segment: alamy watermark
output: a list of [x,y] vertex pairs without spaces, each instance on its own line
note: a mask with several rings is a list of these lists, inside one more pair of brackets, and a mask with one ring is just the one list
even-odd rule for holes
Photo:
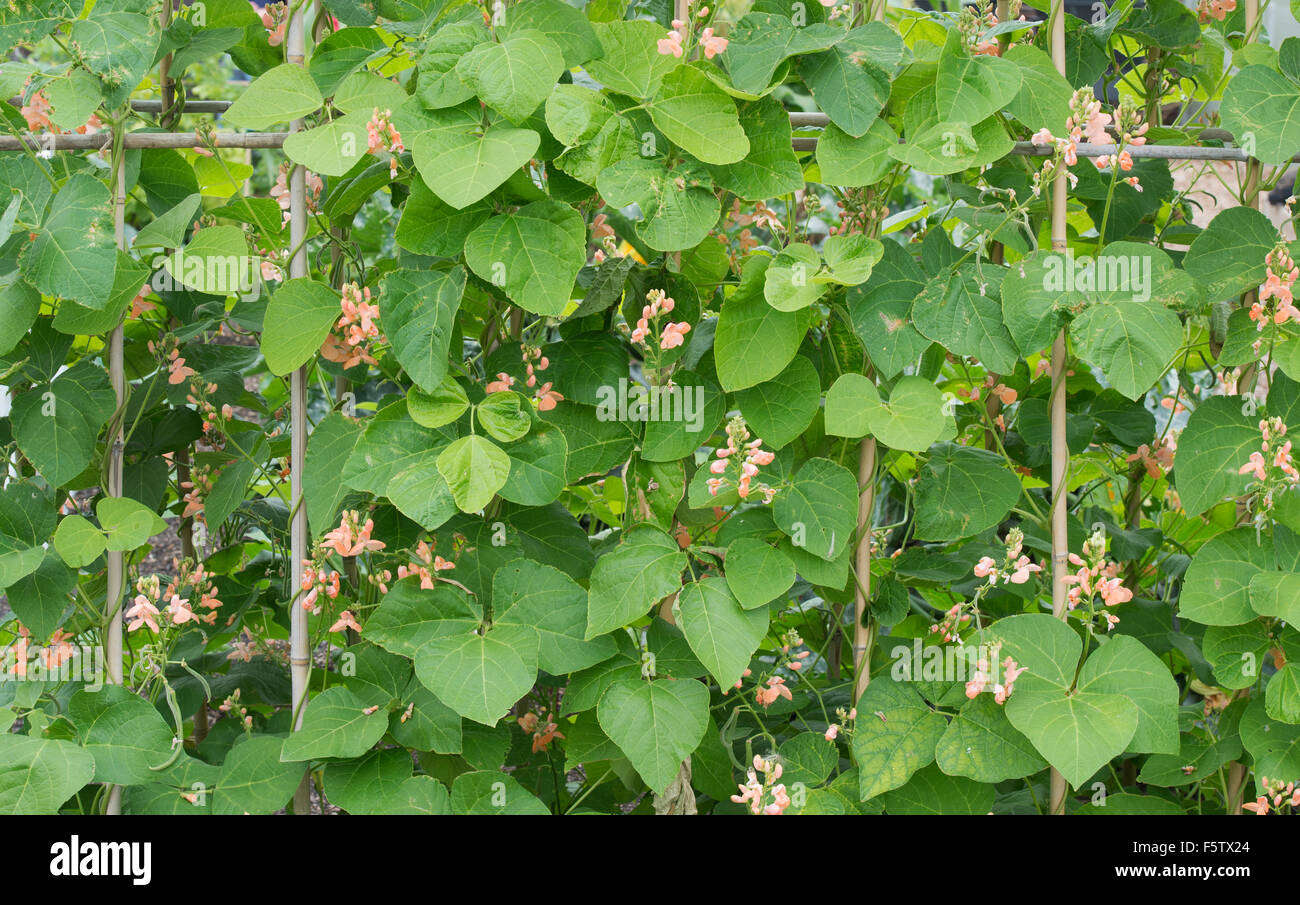
[[704,387],[699,385],[689,386],[668,385],[648,387],[622,377],[616,385],[603,385],[598,388],[596,414],[599,421],[650,422],[685,422],[687,432],[698,433],[704,430]]
[[1130,293],[1134,302],[1147,302],[1151,297],[1152,285],[1152,260],[1146,255],[1113,255],[1103,254],[1095,258],[1088,255],[1076,256],[1073,249],[1050,255],[1045,260],[1044,289],[1050,292]]

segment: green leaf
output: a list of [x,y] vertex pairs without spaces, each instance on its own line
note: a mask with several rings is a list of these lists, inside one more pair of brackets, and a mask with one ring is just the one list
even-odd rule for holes
[[543,103],[566,66],[559,47],[542,32],[531,29],[513,30],[502,42],[481,44],[457,62],[456,71],[463,82],[473,88],[482,101],[512,121],[518,123],[528,118]]
[[1300,665],[1288,662],[1269,679],[1266,689],[1265,705],[1268,716],[1273,719],[1290,724],[1300,724]]
[[678,624],[692,650],[723,689],[738,682],[767,631],[769,614],[765,608],[744,609],[732,595],[726,581],[719,577],[707,577],[684,586],[677,602]]
[[176,248],[183,244],[186,232],[202,207],[202,196],[196,193],[190,195],[166,212],[158,216],[140,230],[133,240],[132,247],[138,249],[151,247],[166,248]]
[[75,794],[94,777],[95,761],[89,752],[67,741],[55,739],[29,737],[5,732],[0,735],[0,815],[56,814],[61,805]]
[[271,296],[267,306],[261,345],[269,370],[277,376],[285,376],[314,358],[341,313],[339,295],[327,285],[307,277],[286,280]]
[[500,491],[502,498],[526,506],[541,506],[556,501],[564,491],[566,480],[565,474],[568,457],[567,441],[561,430],[543,422],[525,438],[510,445],[508,452],[510,459],[510,474]]
[[714,350],[719,382],[728,392],[743,389],[775,377],[792,361],[804,333],[800,315],[795,312],[778,311],[763,299],[761,292],[763,274],[769,259],[755,256],[746,265],[746,280],[754,273],[758,281],[746,291],[745,285],[723,303],[714,339]]
[[366,714],[367,704],[349,688],[342,686],[333,686],[311,699],[303,712],[302,727],[283,741],[280,757],[281,762],[309,761],[314,759],[359,757],[375,745],[386,731],[388,721],[387,714],[380,708]]
[[781,489],[774,504],[773,516],[779,528],[790,537],[795,545],[824,560],[833,561],[851,542],[857,522],[857,482],[852,473],[836,463],[824,458],[813,458],[805,462],[794,475],[789,486]]
[[589,590],[589,612],[585,638],[589,640],[619,628],[643,616],[653,604],[681,589],[681,574],[687,563],[686,555],[676,542],[659,529],[643,524],[627,531],[616,548],[600,556],[591,575]]
[[242,228],[234,226],[212,226],[194,233],[189,244],[173,253],[164,263],[167,271],[175,281],[195,291],[220,295],[235,294],[257,286],[255,279],[261,275],[252,271],[254,259],[250,256],[245,234]]
[[401,270],[389,273],[384,277],[382,295],[386,303],[383,313],[386,335],[392,346],[394,356],[420,388],[431,391],[439,387],[447,373],[449,348],[466,281],[464,268],[456,267],[448,271],[427,271]]
[[539,634],[531,625],[496,625],[481,634],[474,633],[447,635],[435,639],[420,648],[415,658],[415,672],[420,681],[444,703],[465,718],[494,727],[513,705],[529,692],[537,678]]
[[154,511],[132,499],[121,497],[102,497],[96,505],[96,513],[100,523],[107,535],[107,549],[115,551],[131,551],[141,546],[152,537],[165,531],[168,526]]
[[785,312],[794,312],[809,307],[828,291],[823,283],[814,279],[821,267],[821,259],[812,247],[804,243],[791,243],[775,256],[766,270],[764,284],[764,297],[773,308]]
[[111,417],[115,408],[115,396],[105,371],[87,359],[61,374],[45,387],[39,385],[13,400],[11,417],[14,438],[19,448],[52,487],[62,486],[76,477],[90,464],[100,429]]
[[440,582],[431,590],[421,589],[418,578],[406,578],[395,583],[365,623],[363,634],[365,639],[393,653],[412,658],[435,638],[472,631],[482,620],[481,610],[473,606],[463,591]]
[[551,812],[544,803],[521,785],[513,776],[495,770],[463,773],[456,777],[451,790],[451,806],[453,814],[464,815],[546,815]]
[[1129,752],[1177,754],[1180,746],[1178,720],[1180,693],[1178,685],[1167,666],[1138,639],[1125,635],[1114,635],[1088,658],[1079,676],[1078,689],[1081,694],[1100,692],[1128,699],[1136,706],[1138,715],[1137,728],[1128,747]]
[[1258,287],[1266,278],[1266,257],[1278,241],[1278,233],[1271,221],[1262,212],[1246,207],[1232,207],[1220,211],[1191,243],[1184,259],[1185,271],[1201,286],[1205,296],[1213,301],[1229,298]]
[[562,53],[565,68],[571,68],[598,57],[603,53],[603,48],[590,21],[583,10],[577,9],[561,0],[533,0],[527,4],[519,6],[512,10],[506,25],[505,34],[511,36],[520,30],[535,29],[544,34],[558,46]]
[[292,133],[286,137],[283,147],[287,158],[315,173],[338,177],[347,174],[368,152],[367,124],[373,113],[367,109],[357,111],[313,128]]
[[6,593],[9,605],[13,612],[35,638],[49,638],[62,623],[71,601],[71,596],[77,586],[77,573],[66,566],[55,550],[47,550],[37,569],[8,587]]
[[801,27],[794,24],[792,17],[762,12],[749,12],[728,33],[729,43],[721,58],[726,66],[733,85],[739,90],[751,94],[760,94],[768,88],[777,69],[789,57],[827,50],[843,39],[845,33],[842,29],[823,23],[812,23]]
[[1046,763],[1027,738],[1010,724],[1003,708],[989,694],[980,694],[963,707],[948,725],[936,748],[936,759],[939,769],[951,776],[964,776],[982,783],[994,783],[1031,776],[1045,768]]
[[1189,417],[1186,427],[1180,436],[1174,462],[1174,475],[1183,509],[1190,515],[1197,515],[1225,498],[1239,496],[1244,493],[1248,478],[1238,473],[1240,466],[1248,461],[1250,453],[1258,450],[1260,439],[1257,417],[1244,415],[1242,399],[1235,397],[1211,397],[1200,402]]
[[826,781],[839,764],[839,751],[834,743],[826,740],[823,735],[813,732],[801,732],[782,743],[778,749],[779,761],[783,768],[782,779],[789,787],[796,783],[802,783],[807,786],[818,786]]
[[895,32],[883,23],[874,22],[853,29],[837,44],[828,50],[800,57],[799,71],[819,109],[827,114],[832,122],[850,136],[861,137],[869,130],[881,111],[890,94],[890,77],[884,66],[892,67],[902,55],[902,42]]
[[[1259,619],[1236,626],[1210,626],[1205,631],[1202,643],[1202,652],[1213,668],[1215,685],[1233,690],[1249,687],[1255,683],[1265,657],[1274,643]],[[1260,572],[1252,580],[1252,605],[1256,604],[1253,587],[1262,579],[1287,577],[1287,573],[1268,573]]]
[[889,399],[876,408],[868,409],[866,417],[871,434],[886,446],[896,450],[924,451],[942,435],[945,425],[941,415],[944,403],[942,396],[934,385],[921,377],[907,376],[898,380],[889,394]]
[[919,770],[903,787],[883,793],[878,800],[887,813],[893,815],[984,815],[990,813],[996,794],[992,786],[962,777],[945,775],[938,767],[931,765]]
[[309,437],[303,471],[304,502],[307,508],[309,523],[317,535],[336,525],[338,511],[349,490],[342,478],[345,465],[363,432],[362,424],[339,412],[331,412],[318,422]]
[[858,772],[860,800],[867,801],[881,794],[903,786],[916,772],[934,761],[936,747],[945,732],[946,723],[943,716],[929,707],[911,684],[882,679],[869,684],[857,703],[858,719],[851,743]]
[[499,568],[493,578],[493,621],[495,626],[517,625],[536,630],[540,640],[538,663],[543,670],[554,675],[562,675],[590,667],[617,654],[616,642],[606,634],[590,640],[584,638],[588,617],[588,593],[566,574],[551,566],[531,560],[520,559]]
[[781,196],[802,189],[804,182],[802,169],[792,147],[792,136],[789,117],[783,106],[772,97],[740,105],[739,121],[749,141],[750,149],[744,158],[729,165],[708,167],[714,182],[743,199],[755,201]]
[[432,392],[427,392],[417,387],[412,387],[407,394],[407,407],[413,422],[428,428],[439,428],[456,421],[469,407],[468,396],[459,383],[449,377],[445,377]]
[[698,681],[662,679],[647,683],[634,674],[617,678],[601,698],[597,708],[597,719],[602,729],[627,757],[646,784],[657,794],[662,794],[675,778],[683,761],[693,752],[703,738],[708,722],[709,693],[706,687]]
[[172,749],[174,736],[155,707],[128,689],[117,685],[107,685],[96,692],[82,690],[73,695],[68,705],[68,716],[76,727],[79,742],[94,758],[96,779],[127,785],[149,781],[155,774],[149,767],[165,763]]
[[56,193],[34,238],[22,251],[18,262],[23,278],[43,294],[73,301],[93,309],[102,309],[107,302],[113,287],[116,256],[109,190],[102,181],[84,173],[77,173],[70,177]]
[[884,119],[876,119],[861,137],[851,136],[833,123],[828,124],[818,139],[816,157],[822,182],[829,185],[848,186],[871,185],[881,180],[895,163],[889,152],[898,142],[898,135]]
[[233,747],[222,764],[213,809],[215,814],[269,814],[285,806],[293,796],[304,775],[306,765],[299,762],[282,762],[280,758],[285,740],[278,736],[256,735],[244,740]]
[[1167,369],[1183,346],[1183,325],[1175,313],[1157,303],[1123,302],[1091,306],[1070,324],[1070,334],[1077,356],[1099,367],[1109,383],[1129,399],[1141,399]]
[[402,208],[401,218],[396,228],[395,239],[398,246],[415,254],[446,257],[458,257],[463,250],[465,241],[471,232],[491,216],[491,207],[487,201],[481,201],[458,210],[437,197],[421,179],[412,183],[410,196]]
[[[1288,572],[1268,572],[1260,571],[1253,573],[1249,580],[1249,597],[1251,606],[1259,615],[1281,619],[1289,625],[1300,625],[1300,573]],[[1258,629],[1258,623],[1251,622],[1249,626]]]
[[1001,457],[989,451],[944,443],[932,452],[924,467],[919,472],[916,490],[916,535],[919,539],[945,541],[974,536],[999,524],[1021,497],[1020,479],[1006,468]]
[[663,77],[681,64],[677,58],[658,53],[657,41],[665,36],[664,29],[654,22],[641,20],[594,23],[594,27],[603,49],[603,55],[587,62],[584,67],[592,78],[612,91],[640,99],[647,99],[658,93]]
[[330,763],[325,772],[325,792],[330,802],[353,814],[374,814],[451,813],[450,797],[446,788],[428,776],[414,777],[412,761],[408,752],[395,748],[371,751],[359,760]]
[[697,167],[684,164],[668,170],[661,159],[634,158],[620,161],[604,169],[597,178],[597,187],[607,203],[615,207],[638,205],[642,218],[637,225],[637,235],[647,246],[660,251],[680,251],[695,247],[706,238],[717,223],[721,210],[707,175]]
[[762,439],[766,448],[779,449],[797,438],[812,422],[817,412],[821,379],[809,358],[796,355],[788,367],[773,379],[737,392],[736,402],[755,436]]
[[718,165],[735,163],[745,158],[750,149],[749,140],[741,126],[734,101],[695,65],[682,65],[665,74],[658,92],[648,108],[654,125],[671,141],[704,163]]
[[305,67],[286,62],[269,70],[256,78],[223,115],[223,120],[237,127],[250,130],[265,130],[273,125],[301,118],[319,109],[323,102],[320,92]]
[[59,555],[67,565],[76,568],[88,566],[101,556],[106,548],[106,540],[104,534],[87,519],[79,514],[73,514],[65,517],[60,521],[53,537],[54,546]]
[[742,537],[732,542],[727,548],[725,559],[726,572],[725,577],[729,589],[743,608],[752,609],[762,607],[784,595],[794,583],[796,575],[794,564],[784,552],[755,537]]
[[1034,131],[1044,127],[1055,129],[1069,117],[1069,100],[1073,92],[1070,83],[1058,73],[1050,56],[1040,48],[1029,44],[1017,44],[1006,51],[1003,59],[1015,64],[1019,69],[1021,80],[1017,95],[1003,105],[1015,118]]
[[1284,165],[1300,150],[1300,94],[1292,82],[1275,70],[1265,65],[1250,65],[1243,68],[1232,77],[1224,91],[1220,109],[1222,126],[1232,133],[1238,145],[1249,148],[1247,152],[1268,165]]
[[464,512],[478,512],[486,506],[506,482],[510,472],[510,457],[489,440],[476,434],[457,439],[438,456],[437,467],[449,486],[457,506]]
[[974,271],[964,270],[943,273],[930,279],[912,305],[912,321],[917,330],[931,340],[942,344],[953,354],[977,357],[991,370],[1000,373],[1012,372],[1019,356],[1015,344],[1003,322],[1001,307],[998,301],[987,293]]
[[580,216],[569,206],[551,201],[529,203],[512,213],[493,217],[471,232],[465,243],[466,262],[475,274],[501,288],[508,297],[526,311],[546,316],[562,315],[569,303],[575,280],[585,261],[586,249],[586,229]]
[[1073,689],[1074,671],[1083,647],[1076,633],[1063,622],[1047,614],[1026,614],[997,621],[991,632],[1003,642],[1002,652],[1028,671],[1018,678],[1005,706],[1011,724],[1030,739],[1036,750],[1063,774],[1072,787],[1078,788],[1109,760],[1126,750],[1139,724],[1139,708],[1125,695]]
[[994,115],[1011,103],[1020,91],[1021,79],[1019,66],[1010,60],[991,54],[970,54],[957,32],[949,31],[947,42],[939,58],[935,85],[939,117],[946,120],[958,120],[975,123]]
[[862,438],[870,432],[868,412],[882,404],[874,381],[862,374],[847,373],[840,376],[826,394],[824,414],[825,429],[828,435],[853,438]]
[[8,587],[38,569],[45,555],[43,545],[55,528],[55,510],[48,497],[28,482],[12,481],[0,490],[0,586]]
[[477,105],[430,111],[415,106],[416,115],[411,114],[411,101],[396,113],[394,120],[412,154],[414,163],[426,185],[441,199],[455,209],[461,210],[481,200],[523,167],[536,152],[540,141],[540,135],[533,130],[517,128],[504,123],[495,123],[483,131]]
[[1207,625],[1237,625],[1256,619],[1256,612],[1252,605],[1251,583],[1255,577],[1274,567],[1274,557],[1271,547],[1260,545],[1253,528],[1243,527],[1216,536],[1197,550],[1186,573],[1179,602],[1179,614],[1187,619]]

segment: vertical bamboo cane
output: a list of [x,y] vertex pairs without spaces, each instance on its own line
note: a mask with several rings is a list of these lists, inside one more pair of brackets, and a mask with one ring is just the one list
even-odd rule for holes
[[[1066,370],[1067,358],[1066,335],[1063,329],[1054,340],[1051,356],[1052,391],[1050,401],[1051,437],[1051,481],[1052,503],[1051,516],[1053,615],[1064,620],[1067,612],[1067,588],[1064,580],[1068,573],[1068,514],[1066,506],[1066,475],[1069,459],[1066,435]],[[1055,253],[1064,253],[1067,249],[1067,174],[1063,171],[1054,179],[1051,209],[1052,219],[1052,248]],[[1063,0],[1051,0],[1050,44],[1053,61],[1059,73],[1065,76],[1065,25]],[[1053,767],[1050,774],[1050,791],[1049,814],[1063,814],[1067,788],[1064,776]]]
[[[1242,815],[1243,793],[1248,770],[1239,760],[1229,763],[1225,808],[1228,814]],[[1260,205],[1261,163],[1253,157],[1246,165],[1245,181],[1242,187],[1242,199],[1247,206],[1258,211]],[[1259,0],[1246,0],[1244,7],[1247,43],[1256,42],[1261,26]],[[1243,375],[1237,390],[1241,393],[1253,393],[1258,377],[1258,368],[1250,365]],[[1243,301],[1247,304],[1255,299],[1253,290]]]
[[[873,436],[862,440],[859,449],[858,476],[859,495],[857,518],[857,544],[854,561],[855,585],[852,651],[854,668],[854,705],[860,699],[870,682],[870,651],[874,638],[873,626],[867,622],[867,606],[869,601],[871,584],[871,539],[874,504],[877,441]],[[868,8],[873,21],[884,21],[889,0],[870,0]]]
[[[109,371],[118,415],[115,419],[114,435],[108,440],[109,463],[105,493],[111,497],[121,497],[123,481],[123,415],[126,397],[126,390],[123,351],[123,327],[120,321],[110,334],[108,347]],[[104,641],[106,665],[109,683],[123,684],[123,664],[122,605],[124,594],[124,553],[110,550],[107,554],[107,571],[105,609],[111,616]],[[120,249],[125,248],[125,153],[118,157],[113,180],[113,210],[116,245]],[[112,785],[109,790],[106,812],[113,815],[121,813],[122,786]]]
[[[302,489],[302,475],[307,441],[306,400],[307,365],[294,371],[291,377],[290,421],[291,511],[291,533],[290,646],[293,718],[293,730],[301,729],[311,670],[307,613],[297,602],[308,545],[308,528]],[[308,261],[303,239],[306,234],[305,169],[295,165],[290,178],[290,246],[296,249],[290,262],[290,278],[299,278],[308,276]],[[287,59],[290,64],[301,66],[305,63],[305,27],[303,9],[299,6],[292,16],[288,28]],[[310,774],[305,772],[294,797],[293,808],[295,814],[310,814]],[[303,130],[303,119],[291,122],[290,132]]]

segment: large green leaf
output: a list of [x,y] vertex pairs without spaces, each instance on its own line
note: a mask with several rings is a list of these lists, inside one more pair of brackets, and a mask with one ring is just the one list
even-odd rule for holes
[[601,727],[627,757],[643,780],[657,793],[662,793],[677,775],[681,764],[695,749],[703,737],[708,723],[709,694],[707,688],[698,681],[664,679],[645,681],[634,674],[617,678],[601,698],[597,710],[597,717]]
[[933,451],[920,473],[916,491],[916,534],[919,539],[948,541],[976,535],[1000,523],[1020,497],[1021,487],[1018,477],[1006,468],[1001,457],[989,451],[945,443]]
[[794,24],[791,17],[764,12],[749,12],[728,33],[728,45],[722,57],[734,86],[739,90],[751,94],[760,94],[768,88],[776,71],[784,60],[793,56],[827,50],[843,39],[845,31],[824,23],[813,23],[801,27]]
[[740,123],[734,101],[698,68],[691,64],[675,68],[664,76],[659,91],[648,107],[652,120],[668,139],[704,163],[718,165],[740,162],[749,153],[750,143]]
[[487,505],[508,479],[510,471],[510,459],[500,448],[486,438],[478,435],[470,435],[456,440],[438,456],[437,467],[449,487],[458,507],[464,512],[477,512]]
[[381,709],[372,709],[352,690],[343,686],[333,686],[310,700],[307,704],[302,717],[302,727],[283,741],[280,757],[281,762],[292,762],[326,758],[348,758],[361,756],[377,743],[386,730],[388,722],[387,714]]
[[657,41],[664,37],[664,30],[654,22],[641,20],[596,23],[594,27],[604,52],[599,58],[588,61],[584,67],[592,78],[611,90],[639,99],[648,99],[657,93],[665,75],[679,66],[681,61],[672,56],[658,53]]
[[384,278],[383,287],[385,333],[392,346],[394,356],[418,386],[430,392],[436,390],[447,373],[450,342],[466,281],[464,268],[456,267],[448,271],[403,270],[390,273]]
[[23,249],[19,262],[22,277],[42,293],[58,298],[71,300],[91,309],[101,309],[108,301],[113,287],[116,256],[109,190],[103,182],[85,173],[77,173],[70,177],[57,192],[31,242]]
[[146,782],[156,775],[150,768],[165,763],[173,746],[174,736],[155,707],[128,689],[115,685],[108,685],[96,692],[82,690],[73,695],[68,705],[68,716],[76,727],[78,741],[94,757],[96,778],[102,781],[126,784]]
[[1238,144],[1248,148],[1248,152],[1266,164],[1283,165],[1300,151],[1300,95],[1294,83],[1269,66],[1257,64],[1244,67],[1229,80],[1221,102],[1221,122],[1233,135]]
[[100,429],[112,416],[115,406],[115,396],[104,370],[87,359],[65,371],[46,386],[40,385],[14,399],[11,414],[14,437],[20,449],[52,487],[57,487],[75,478],[90,464]]
[[687,563],[686,556],[677,543],[659,529],[646,525],[631,528],[616,547],[599,558],[592,573],[589,590],[589,610],[585,638],[592,639],[621,627],[644,615],[657,602],[681,589],[681,574]]
[[223,115],[223,119],[231,125],[250,130],[264,130],[275,124],[288,122],[313,112],[321,106],[323,99],[318,88],[305,67],[286,62],[269,70],[256,78]]
[[494,625],[489,631],[441,636],[421,647],[415,658],[415,671],[419,680],[443,702],[465,718],[490,726],[496,725],[512,706],[529,692],[537,678],[539,634],[535,628],[520,624]]
[[773,516],[778,526],[791,538],[795,545],[824,560],[834,560],[851,542],[857,522],[857,482],[852,473],[839,464],[823,458],[813,458],[804,463],[794,475],[789,486],[781,489],[774,504]]
[[929,707],[912,685],[883,678],[870,684],[857,702],[858,718],[852,740],[854,756],[858,769],[859,797],[863,802],[905,784],[916,771],[934,762],[936,746],[944,735],[946,723],[943,716]]
[[495,626],[520,625],[536,630],[540,640],[538,663],[542,669],[554,675],[561,675],[587,668],[614,656],[618,649],[612,636],[604,635],[586,641],[584,637],[588,619],[588,593],[566,574],[551,566],[529,559],[520,559],[498,568],[493,580],[493,622]]
[[541,105],[565,68],[565,62],[559,47],[544,33],[531,29],[516,29],[502,42],[481,44],[457,62],[456,71],[463,82],[473,88],[483,102],[514,122],[523,122]]
[[677,601],[678,624],[690,647],[723,689],[738,682],[767,631],[769,614],[766,608],[744,609],[732,594],[726,581],[719,577],[707,577],[684,587]]
[[1046,767],[1046,763],[1027,738],[1009,723],[1002,705],[997,704],[992,695],[980,694],[962,708],[949,724],[936,748],[936,760],[939,768],[948,775],[968,777],[982,783],[996,783],[1011,779],[1018,779],[1035,774]]
[[274,375],[284,376],[314,358],[341,313],[339,295],[326,284],[302,276],[285,282],[272,294],[268,303],[261,343],[268,367]]
[[1271,545],[1261,544],[1253,528],[1242,527],[1217,535],[1197,550],[1186,573],[1179,601],[1179,614],[1187,619],[1207,625],[1238,625],[1255,619],[1257,615],[1251,604],[1252,579],[1273,568],[1274,556]]
[[0,735],[0,815],[36,815],[57,813],[59,807],[92,779],[95,771],[95,761],[89,752],[67,741],[57,739],[29,737],[6,732]]
[[269,814],[285,806],[293,796],[304,775],[306,765],[297,761],[281,762],[281,756],[284,740],[278,736],[256,735],[244,740],[231,749],[221,767],[213,809],[216,814]]
[[511,213],[492,217],[470,233],[465,243],[466,262],[474,273],[497,286],[514,302],[526,311],[553,317],[564,312],[571,298],[574,282],[585,261],[586,230],[581,217],[569,206],[551,200],[526,205]]
[[1202,401],[1191,414],[1179,439],[1175,460],[1174,476],[1183,509],[1190,515],[1197,515],[1225,498],[1241,495],[1249,478],[1239,473],[1239,468],[1248,461],[1251,452],[1258,450],[1261,439],[1257,418],[1244,414],[1242,400],[1237,397],[1212,397]]
[[827,114],[832,122],[850,136],[861,137],[869,130],[891,94],[889,71],[902,55],[902,42],[895,32],[883,23],[873,22],[853,29],[839,43],[827,50],[800,57],[799,70],[819,109]]
[[763,295],[765,273],[771,259],[764,256],[753,256],[746,262],[741,285],[733,295],[723,302],[714,339],[714,350],[718,379],[723,389],[733,391],[750,387],[776,376],[792,361],[804,333],[803,321],[798,313],[778,311],[766,302]]
[[541,138],[537,132],[498,122],[483,128],[477,105],[429,111],[409,102],[395,114],[394,120],[412,154],[414,163],[426,185],[442,200],[457,210],[463,209],[482,199],[524,166],[537,150]]

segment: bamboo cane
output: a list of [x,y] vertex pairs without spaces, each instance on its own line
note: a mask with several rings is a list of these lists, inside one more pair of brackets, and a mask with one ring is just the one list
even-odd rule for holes
[[[308,545],[308,526],[303,498],[302,475],[307,441],[306,396],[307,366],[295,370],[291,376],[290,423],[291,544],[290,647],[293,718],[293,731],[301,729],[310,678],[311,665],[307,611],[297,602]],[[290,278],[302,278],[308,276],[308,262],[304,239],[307,227],[305,201],[305,169],[295,165],[290,178],[290,246],[296,250],[290,262]],[[287,59],[290,64],[301,66],[305,63],[305,27],[303,11],[300,5],[292,15],[288,28]],[[294,797],[293,808],[295,814],[310,814],[310,772],[305,772]],[[304,129],[304,120],[298,119],[291,123],[291,133]]]
[[[1068,571],[1068,514],[1066,506],[1066,475],[1069,459],[1066,431],[1066,383],[1067,349],[1065,330],[1061,330],[1054,341],[1051,356],[1051,371],[1053,383],[1050,401],[1051,435],[1051,481],[1052,503],[1051,515],[1053,616],[1064,621],[1067,611],[1067,591],[1065,581]],[[1053,184],[1051,211],[1052,219],[1051,232],[1053,252],[1067,252],[1067,176],[1063,169],[1056,177]],[[1065,25],[1064,0],[1052,0],[1050,16],[1050,43],[1053,61],[1059,73],[1065,76]],[[1050,774],[1050,791],[1049,814],[1063,814],[1067,789],[1064,776],[1053,767]]]
[[[126,390],[123,349],[123,327],[120,321],[110,334],[108,346],[109,374],[118,413],[114,434],[108,441],[109,460],[105,492],[108,497],[122,497],[124,440],[122,414],[125,408]],[[108,551],[107,559],[105,610],[110,616],[107,634],[104,640],[106,665],[109,681],[114,684],[123,684],[123,662],[122,605],[124,597],[124,554],[120,551]],[[120,155],[114,176],[113,209],[116,246],[125,249],[125,155]],[[111,785],[105,813],[116,815],[121,813],[122,786]]]
[[[1239,761],[1232,761],[1229,765],[1227,780],[1225,808],[1228,814],[1243,815],[1243,795],[1248,769]],[[1251,159],[1247,162],[1241,200],[1250,208],[1258,210],[1260,206],[1260,192],[1261,166],[1258,160]],[[1246,30],[1246,43],[1254,43],[1262,26],[1258,0],[1246,0],[1244,7]],[[1258,368],[1251,365],[1243,375],[1237,391],[1253,393],[1258,377]],[[1247,305],[1254,301],[1256,293],[1252,290],[1243,301]]]

